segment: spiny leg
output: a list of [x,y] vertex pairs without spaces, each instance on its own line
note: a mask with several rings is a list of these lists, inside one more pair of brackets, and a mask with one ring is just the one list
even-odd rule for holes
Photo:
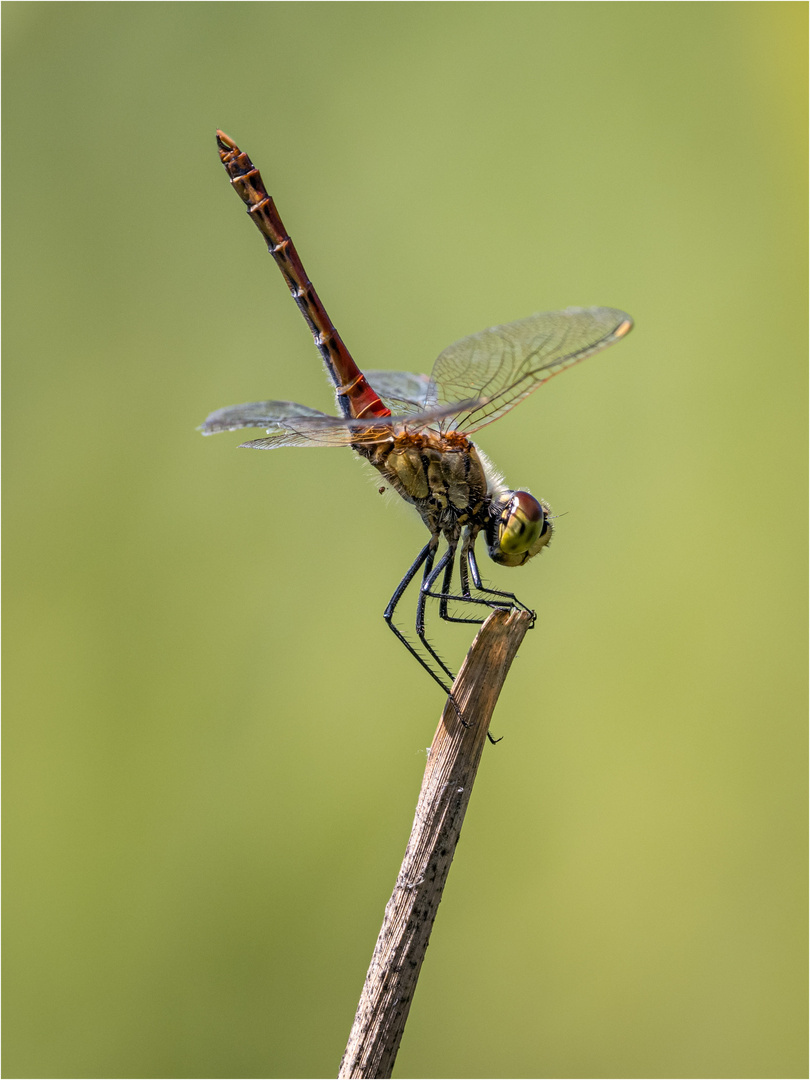
[[449,621],[457,621],[448,614],[448,598],[450,591],[455,560],[450,560],[447,564],[444,575],[441,592],[440,609],[440,618]]
[[433,559],[435,555],[435,546],[433,552],[426,561],[421,588],[417,602],[416,619],[416,634],[424,647],[453,682],[455,676],[443,661],[429,642],[425,634],[425,604],[427,596],[439,595],[431,593],[430,589],[444,569],[452,574],[452,569],[456,547],[456,543],[452,542],[434,569],[433,564]]
[[[428,570],[426,569],[420,601],[423,596],[439,597],[440,601],[440,614],[443,619],[455,622],[482,623],[484,619],[465,619],[450,617],[447,612],[447,603],[449,599],[478,602],[469,595],[469,586],[466,587],[466,596],[457,597],[449,593],[452,577],[456,542],[448,544],[448,551],[440,562],[435,571],[428,576]],[[442,587],[442,593],[437,594],[429,591],[430,586],[436,581],[445,561],[444,576]],[[467,537],[462,547],[462,560],[460,568],[460,575],[462,579],[462,589],[464,589],[464,557],[471,541]],[[494,745],[501,741],[503,737],[497,739],[487,730],[487,740]],[[451,699],[463,725],[467,727],[460,710],[451,694]],[[426,639],[422,638],[424,644],[430,649]]]
[[432,597],[440,599],[440,617],[446,621],[462,623],[482,624],[487,616],[480,618],[468,618],[449,615],[448,602],[452,600],[461,603],[474,603],[483,604],[489,607],[497,606],[471,596],[466,561],[470,546],[474,541],[468,533],[463,541],[458,562],[461,587],[461,595],[451,593],[452,576],[455,560],[449,561],[445,572],[441,593],[429,593]]
[[[447,600],[457,600],[485,604],[490,607],[497,606],[470,596],[467,585],[467,596],[455,596],[449,593],[458,540],[448,541],[448,549],[433,569],[433,554],[427,558],[417,608],[416,632],[422,644],[444,670],[449,671],[424,635],[425,600],[428,596],[440,599],[440,615],[448,621],[481,623],[485,620],[452,618],[447,613]],[[449,699],[453,706],[461,723],[465,727],[469,726],[464,719],[461,709],[451,693]],[[444,570],[443,591],[436,594],[430,590]],[[487,730],[487,739],[494,745],[502,740],[494,738]],[[469,546],[469,539],[466,539],[461,551],[465,553]]]
[[[418,652],[393,622],[394,611],[407,588],[421,567],[425,565],[423,576],[423,589],[433,583],[448,563],[452,574],[452,557],[455,553],[455,546],[445,554],[434,571],[433,564],[438,543],[438,536],[433,536],[421,551],[397,587],[384,612],[385,620],[398,639],[415,658],[447,695],[461,724],[465,727],[469,726],[465,720],[460,706],[454,697],[450,688]],[[417,610],[417,633],[422,643],[443,671],[447,673],[452,682],[454,677],[424,636],[424,603],[423,594],[421,590]],[[487,739],[494,744],[500,741],[487,732]],[[424,596],[432,595],[425,590]]]
[[[450,688],[419,653],[394,623],[393,617],[396,606],[407,588],[424,563],[432,565],[438,543],[438,536],[432,536],[430,540],[421,551],[414,562],[398,585],[384,613],[385,620],[398,639],[448,695],[452,697]],[[454,676],[435,655],[432,649],[428,649],[452,682]]]
[[[416,633],[423,646],[436,662],[450,677],[451,681],[455,681],[455,677],[427,639],[425,632],[425,601],[427,596],[437,595],[429,591],[444,569],[445,576],[452,575],[452,569],[456,548],[456,541],[448,542],[448,549],[440,560],[437,566],[433,569],[433,561],[435,550],[426,559],[421,588],[417,603],[416,624]],[[461,723],[465,727],[469,726],[465,720],[460,706],[450,692],[449,699]],[[438,535],[434,540],[438,541]]]
[[455,616],[449,613],[448,604],[450,600],[466,603],[483,603],[490,607],[489,602],[481,601],[471,597],[468,585],[465,592],[464,583],[464,573],[465,567],[463,549],[459,561],[459,569],[462,580],[462,595],[456,595],[451,593],[452,576],[455,560],[448,562],[443,579],[441,593],[429,592],[425,594],[440,600],[439,613],[442,620],[450,622],[481,625],[485,620],[486,616],[480,618]]
[[[502,597],[509,602],[509,606],[526,612],[532,616],[532,627],[537,614],[520,601],[514,594],[498,590],[491,589],[483,586],[474,551],[471,546],[467,553],[467,559],[475,588],[480,592],[493,596]],[[501,607],[505,605],[494,602],[494,606]]]
[[[428,584],[423,583],[423,594],[440,600],[440,616],[444,621],[479,625],[484,622],[487,616],[481,618],[453,616],[448,613],[448,601],[454,601],[466,604],[477,604],[491,609],[500,607],[506,609],[514,606],[471,596],[466,562],[475,537],[466,536],[462,545],[459,562],[459,569],[462,591],[460,595],[451,593],[450,589],[454,559],[450,559],[446,568],[441,592],[433,592],[432,587],[438,575],[434,575]],[[453,544],[453,553],[456,551]]]

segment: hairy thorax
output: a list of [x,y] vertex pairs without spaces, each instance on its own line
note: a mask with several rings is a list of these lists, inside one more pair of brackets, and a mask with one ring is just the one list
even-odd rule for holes
[[445,433],[424,432],[400,434],[385,442],[370,444],[355,444],[355,449],[375,466],[392,487],[405,499],[416,507],[431,532],[457,537],[464,525],[483,526],[486,520],[489,503],[487,478],[480,458],[473,443],[457,432]]

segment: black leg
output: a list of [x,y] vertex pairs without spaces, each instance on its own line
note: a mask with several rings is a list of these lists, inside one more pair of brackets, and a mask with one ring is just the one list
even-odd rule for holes
[[425,604],[427,596],[437,595],[429,591],[443,570],[452,574],[452,569],[456,546],[454,542],[448,548],[434,569],[432,559],[427,560],[417,603],[416,618],[416,633],[425,648],[453,682],[455,676],[439,656],[429,642],[425,634]]
[[[436,534],[423,548],[398,585],[385,610],[384,617],[393,633],[448,696],[462,724],[466,725],[461,711],[441,673],[453,683],[455,676],[427,639],[425,632],[425,611],[427,597],[438,599],[440,603],[440,616],[444,621],[480,624],[485,619],[453,617],[448,612],[448,602],[472,603],[492,608],[517,608],[529,611],[513,594],[483,587],[471,544],[463,544],[460,566],[461,596],[450,593],[457,543],[449,543],[447,550],[434,567],[439,538]],[[436,670],[405,636],[393,621],[395,610],[404,593],[421,568],[422,578],[416,613],[416,633],[421,644],[440,670]],[[475,589],[489,596],[504,598],[500,602],[472,596],[469,589],[468,564]],[[441,593],[432,591],[442,572],[444,576]],[[488,733],[488,738],[492,743],[499,742]]]
[[440,609],[440,618],[447,621],[455,621],[448,613],[448,598],[452,581],[452,576],[455,563],[455,559],[448,561],[445,571],[441,590]]
[[[431,537],[430,541],[424,547],[397,587],[384,612],[384,619],[400,641],[439,685],[447,695],[451,694],[450,688],[445,682],[420,654],[393,622],[393,617],[396,606],[410,583],[423,565],[427,563],[426,574],[432,566],[438,542],[438,537]],[[452,682],[454,676],[439,659],[428,645],[429,650]],[[422,634],[419,638],[426,644]]]
[[[453,594],[449,590],[452,579],[452,571],[454,563],[455,545],[440,562],[436,571],[428,577],[427,572],[423,580],[422,594],[440,600],[440,616],[444,621],[479,625],[485,621],[486,616],[481,618],[452,616],[448,611],[448,601],[454,601],[465,604],[477,604],[491,609],[496,607],[511,608],[513,603],[501,603],[471,596],[467,572],[466,557],[469,549],[466,543],[462,548],[460,571],[462,594]],[[440,570],[448,556],[450,557],[447,563],[441,592],[432,591]]]
[[532,627],[537,614],[520,601],[514,594],[498,590],[491,589],[483,586],[475,555],[474,550],[471,546],[466,554],[475,589],[487,595],[501,597],[508,601],[508,606],[501,603],[495,602],[495,606],[501,607],[506,606],[525,611],[532,616]]

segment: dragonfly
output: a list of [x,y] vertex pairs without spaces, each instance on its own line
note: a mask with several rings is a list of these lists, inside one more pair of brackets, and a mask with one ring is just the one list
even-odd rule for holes
[[[210,414],[200,428],[204,435],[247,428],[264,428],[264,436],[240,444],[244,448],[348,447],[378,471],[387,486],[416,508],[430,536],[397,586],[383,616],[395,635],[451,699],[454,674],[426,635],[426,603],[436,599],[442,621],[480,624],[493,607],[527,611],[534,625],[535,614],[512,593],[484,586],[475,555],[476,539],[482,534],[490,558],[499,566],[521,566],[548,547],[554,528],[549,504],[524,490],[511,490],[483,452],[468,437],[508,412],[551,377],[626,336],[634,324],[629,314],[611,307],[577,307],[535,314],[518,321],[485,330],[452,344],[439,355],[430,375],[399,371],[360,370],[343,342],[315,290],[256,166],[222,130],[216,132],[219,155],[233,186],[264,239],[314,337],[315,344],[334,387],[340,417],[301,404],[274,400],[224,407]],[[421,570],[415,625],[417,647],[394,620],[401,597]],[[459,586],[452,591],[456,566]],[[446,542],[443,554],[437,558],[441,541]]]

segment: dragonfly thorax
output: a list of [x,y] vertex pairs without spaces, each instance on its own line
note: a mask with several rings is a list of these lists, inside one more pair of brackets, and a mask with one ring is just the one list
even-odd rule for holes
[[522,565],[546,546],[551,538],[552,527],[549,507],[526,491],[508,491],[488,460],[469,439],[457,432],[403,432],[389,441],[370,445],[355,444],[355,449],[369,460],[404,499],[416,507],[433,536],[442,535],[453,544],[465,528],[472,543],[480,531],[484,532],[490,557],[499,564],[509,566]]
[[449,539],[456,539],[464,527],[470,527],[476,532],[485,527],[489,518],[490,486],[487,470],[472,442],[457,432],[424,431],[419,433],[403,432],[386,442],[368,445],[354,444],[355,450],[370,461],[400,495],[417,509],[431,533],[443,535]]

